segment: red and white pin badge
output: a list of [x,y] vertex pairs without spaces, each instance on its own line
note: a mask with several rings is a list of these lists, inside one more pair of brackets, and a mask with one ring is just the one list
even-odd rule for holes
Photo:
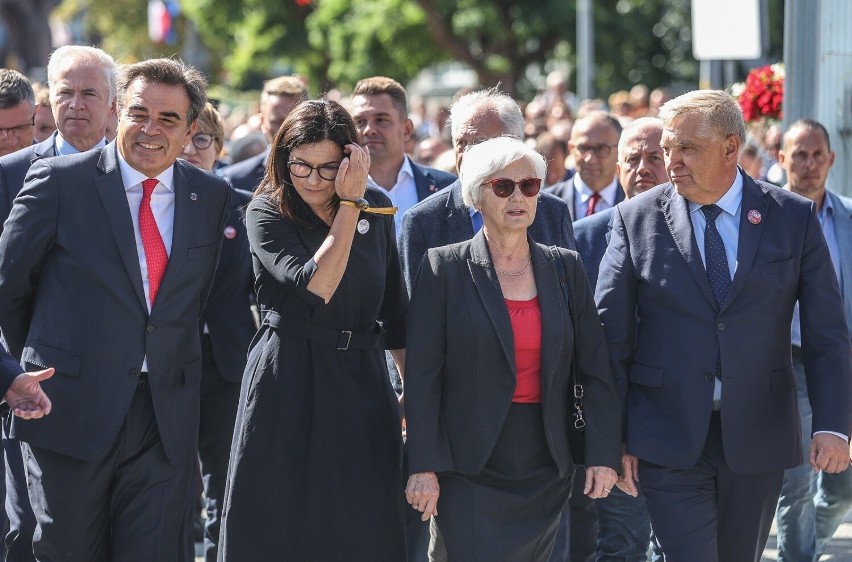
[[435,184],[430,184],[429,187],[429,192],[432,193],[436,192],[436,188]]
[[237,230],[232,226],[226,226],[224,230],[224,234],[225,238],[230,239],[228,240],[236,238],[237,234]]
[[760,223],[762,219],[762,214],[758,211],[753,209],[748,212],[747,217],[749,222],[756,225]]

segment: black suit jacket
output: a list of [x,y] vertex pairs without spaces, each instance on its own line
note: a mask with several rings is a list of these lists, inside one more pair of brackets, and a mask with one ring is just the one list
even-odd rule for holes
[[198,323],[214,276],[230,193],[226,182],[179,159],[174,166],[174,230],[169,262],[150,316],[147,308],[130,210],[119,168],[115,142],[102,149],[74,155],[42,159],[34,163],[13,208],[0,241],[0,327],[11,351],[29,369],[55,366],[57,373],[42,385],[54,404],[51,415],[39,420],[13,420],[13,437],[75,458],[90,460],[105,454],[123,424],[136,389],[143,358],[147,357],[150,389],[162,444],[171,463],[191,462],[196,457],[201,367]]
[[206,324],[211,342],[213,358],[218,371],[224,379],[233,382],[239,381],[242,377],[247,360],[248,346],[257,328],[250,307],[254,302],[254,282],[252,264],[245,224],[245,209],[251,199],[251,193],[245,191],[232,189],[228,217],[222,235],[222,248],[212,288],[202,318],[202,329]]
[[[457,178],[451,185],[412,207],[403,217],[401,231],[399,237],[399,250],[407,287],[411,291],[415,275],[423,257],[428,249],[472,239],[474,233],[469,211],[462,201],[461,184]],[[542,193],[539,200],[535,219],[529,230],[532,239],[546,245],[553,245],[574,250],[575,244],[569,211],[565,203],[552,195]]]
[[[575,217],[575,203],[574,199],[576,192],[574,185],[574,177],[575,173],[572,173],[569,178],[563,181],[547,187],[543,190],[549,193],[564,200],[569,206],[571,216],[573,221],[578,220],[585,217]],[[623,188],[617,179],[617,185],[615,205],[625,200],[625,194]]]
[[600,264],[607,247],[610,237],[611,223],[615,208],[609,208],[574,222],[573,227],[577,250],[584,264],[592,289],[596,287]]
[[614,378],[626,400],[626,452],[655,464],[678,469],[693,468],[702,451],[710,423],[717,357],[721,357],[722,438],[725,460],[734,472],[742,474],[769,473],[796,466],[803,463],[795,375],[791,358],[791,322],[795,301],[800,303],[804,363],[813,415],[813,430],[848,434],[852,417],[852,351],[837,280],[813,203],[796,195],[744,175],[736,270],[725,302],[719,310],[714,300],[690,220],[688,202],[670,183],[653,188],[614,209],[612,235],[601,266],[595,295],[611,351]]
[[268,160],[269,147],[264,152],[240,162],[225,167],[221,169],[221,176],[227,180],[234,188],[250,192],[254,192],[260,183],[265,173]]
[[[491,454],[514,394],[516,378],[513,335],[510,318],[482,230],[472,240],[429,250],[417,277],[409,311],[409,333],[418,335],[409,339],[406,360],[406,408],[410,472],[449,471],[472,475],[480,473]],[[586,455],[587,465],[620,468],[620,407],[611,374],[604,336],[583,267],[576,252],[559,249],[577,326],[571,322],[556,261],[547,247],[531,243],[531,255],[542,318],[542,346],[541,357],[542,403],[547,444],[561,475],[569,475],[573,469],[567,435],[572,397],[569,386],[569,373],[574,352],[578,354],[578,366],[585,390],[584,407],[588,422]],[[575,330],[578,348],[574,348]]]
[[0,232],[2,232],[2,224],[9,216],[15,198],[23,186],[27,173],[33,162],[42,158],[52,157],[56,155],[55,143],[58,132],[54,132],[48,139],[10,154],[0,157]]

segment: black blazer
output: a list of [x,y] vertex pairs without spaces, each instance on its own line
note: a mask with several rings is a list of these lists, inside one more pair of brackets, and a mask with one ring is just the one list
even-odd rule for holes
[[147,356],[151,394],[165,454],[172,463],[192,462],[197,454],[201,367],[199,321],[212,281],[222,239],[230,191],[226,182],[179,159],[174,165],[174,227],[170,258],[153,310],[148,312],[131,216],[114,142],[99,150],[38,160],[32,166],[0,239],[0,328],[12,354],[20,358],[27,369],[56,367],[56,374],[42,385],[54,404],[50,415],[38,420],[13,420],[12,436],[37,446],[87,461],[105,454],[124,422],[136,389],[143,358]]
[[23,186],[28,170],[35,161],[44,158],[52,157],[56,155],[55,143],[58,132],[54,132],[51,136],[40,143],[34,144],[10,154],[0,157],[0,233],[2,229],[2,224],[9,216],[15,198]]
[[[514,340],[509,316],[482,230],[470,241],[429,250],[416,280],[409,312],[409,333],[418,335],[409,339],[406,360],[406,408],[410,472],[457,472],[474,476],[483,469],[498,438],[515,390]],[[532,259],[543,324],[542,360],[542,403],[547,444],[561,475],[568,475],[573,470],[567,435],[571,400],[569,374],[573,353],[578,352],[578,363],[585,388],[585,409],[588,426],[586,456],[588,465],[620,469],[620,407],[611,373],[604,336],[582,264],[576,252],[559,248],[577,321],[578,350],[574,350],[574,333],[556,263],[548,247],[531,242]]]
[[232,189],[228,218],[222,234],[222,248],[212,288],[201,320],[202,327],[207,326],[211,342],[213,359],[220,374],[226,381],[235,382],[241,380],[246,364],[249,344],[257,328],[250,308],[254,301],[254,283],[252,263],[245,223],[245,209],[251,199],[251,194],[245,191]]
[[260,183],[265,173],[267,163],[270,149],[268,148],[261,153],[245,160],[225,167],[221,169],[221,176],[227,180],[234,188],[250,192],[254,192]]
[[580,219],[573,224],[577,250],[584,264],[593,291],[596,286],[600,264],[609,242],[611,227],[611,223],[615,208],[613,207]]

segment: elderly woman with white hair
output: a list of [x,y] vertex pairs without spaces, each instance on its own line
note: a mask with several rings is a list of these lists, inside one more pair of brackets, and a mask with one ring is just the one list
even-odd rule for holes
[[619,401],[611,375],[606,342],[581,260],[574,251],[539,245],[528,236],[546,169],[544,158],[517,138],[499,137],[471,147],[465,154],[460,172],[465,204],[482,212],[483,229],[470,241],[429,250],[419,267],[409,311],[409,337],[405,384],[410,476],[405,494],[409,503],[427,518],[433,515],[451,561],[548,560],[553,547],[559,515],[568,498],[577,451],[570,451],[568,426],[573,423],[574,399],[570,376],[574,367],[584,388],[586,492],[592,498],[605,497],[615,483],[620,462],[621,419]]

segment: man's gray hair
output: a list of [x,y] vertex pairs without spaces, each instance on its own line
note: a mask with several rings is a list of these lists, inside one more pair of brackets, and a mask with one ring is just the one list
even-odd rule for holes
[[642,117],[636,119],[628,124],[623,130],[620,136],[618,146],[618,161],[624,163],[623,158],[627,149],[627,143],[637,134],[643,131],[650,130],[656,130],[662,133],[663,129],[663,123],[659,118],[653,117]]
[[29,103],[32,112],[35,108],[35,94],[30,82],[25,76],[16,70],[6,69],[0,69],[0,109],[8,109],[13,108],[25,101]]
[[544,181],[546,173],[546,163],[544,157],[534,149],[521,140],[511,136],[499,136],[469,147],[462,162],[460,173],[463,201],[466,206],[473,208],[480,202],[482,193],[482,183],[486,178],[495,174],[515,162],[524,160],[530,163],[534,168],[536,177]]
[[50,56],[47,68],[48,83],[51,99],[55,98],[55,83],[59,71],[70,59],[75,65],[86,66],[95,66],[102,69],[109,91],[108,103],[112,104],[116,97],[116,84],[117,64],[109,54],[99,48],[79,45],[66,45],[56,49]]
[[450,126],[453,146],[456,146],[460,130],[472,117],[491,112],[496,113],[502,124],[503,134],[523,139],[524,133],[524,118],[516,101],[505,93],[501,91],[496,87],[479,90],[461,96],[450,108],[449,124]]
[[659,117],[666,128],[670,127],[674,120],[690,114],[698,114],[702,117],[705,124],[723,138],[733,135],[739,137],[741,145],[745,143],[746,133],[742,111],[736,100],[729,94],[720,90],[695,90],[672,99],[664,104],[659,111]]

